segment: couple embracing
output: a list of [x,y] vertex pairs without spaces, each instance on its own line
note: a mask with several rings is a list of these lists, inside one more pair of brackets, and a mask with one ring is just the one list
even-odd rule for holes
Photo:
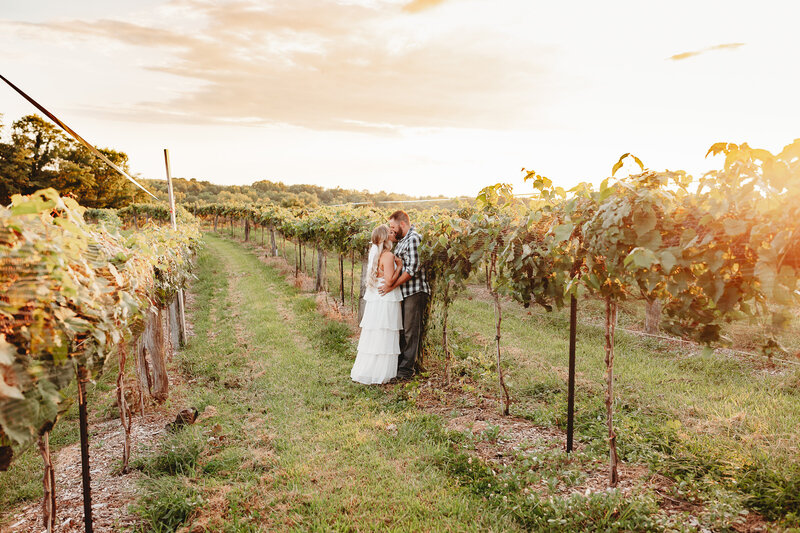
[[377,384],[409,380],[414,375],[416,361],[420,350],[424,315],[430,293],[430,289],[420,263],[419,248],[421,239],[405,211],[397,211],[389,217],[388,223],[377,226],[373,231],[368,259],[364,314],[360,324],[362,329],[356,359],[351,372],[351,380],[365,384]]

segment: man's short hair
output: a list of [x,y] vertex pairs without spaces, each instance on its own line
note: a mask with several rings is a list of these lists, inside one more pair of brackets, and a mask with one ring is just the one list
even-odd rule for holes
[[398,210],[390,215],[389,220],[395,220],[399,222],[404,222],[410,224],[410,220],[408,214],[402,210]]

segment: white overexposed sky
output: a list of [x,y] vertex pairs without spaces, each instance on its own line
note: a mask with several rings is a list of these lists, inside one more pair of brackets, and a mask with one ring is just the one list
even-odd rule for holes
[[[684,169],[697,175],[719,163],[703,158],[709,146],[716,141],[743,142],[775,152],[800,136],[799,3],[788,1],[605,1],[547,2],[534,0],[273,0],[0,0],[0,71],[93,144],[128,152],[133,173],[149,178],[164,178],[163,148],[169,148],[174,176],[245,185],[259,179],[412,194],[474,195],[487,184],[513,182],[516,193],[528,192],[520,168],[535,169],[566,188],[580,181],[602,181],[622,153],[632,152],[652,169]],[[0,109],[5,124],[36,110],[4,84],[0,86]]]

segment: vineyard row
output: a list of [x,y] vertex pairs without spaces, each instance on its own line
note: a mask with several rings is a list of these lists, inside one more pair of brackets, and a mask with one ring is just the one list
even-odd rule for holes
[[[504,294],[527,306],[537,304],[549,309],[565,306],[576,296],[591,294],[605,302],[606,400],[612,486],[617,482],[613,400],[614,341],[618,303],[632,298],[663,305],[663,326],[670,332],[708,345],[724,341],[722,325],[745,317],[761,321],[763,328],[762,352],[769,357],[782,351],[776,334],[791,321],[800,295],[797,284],[800,262],[800,193],[793,185],[800,176],[800,139],[776,155],[744,145],[716,144],[708,152],[725,156],[723,168],[696,179],[682,172],[646,170],[637,158],[641,172],[618,179],[608,178],[596,188],[584,183],[567,192],[534,171],[524,171],[537,196],[527,201],[515,197],[509,185],[499,184],[483,189],[474,203],[455,210],[411,211],[411,219],[422,236],[421,261],[433,285],[432,305],[440,307],[443,352],[449,369],[450,352],[447,337],[447,309],[471,276],[480,271],[495,302],[497,368],[507,414],[511,400],[503,380],[500,348],[502,312],[498,298]],[[190,211],[217,227],[222,223],[241,222],[247,239],[253,226],[267,227],[272,255],[277,255],[276,232],[302,246],[312,246],[321,259],[326,251],[339,256],[342,301],[344,297],[342,258],[349,253],[363,259],[373,226],[386,222],[389,212],[372,207],[328,207],[292,210],[273,205],[259,207],[212,204],[188,206]],[[625,155],[614,168],[615,173],[625,162]]]
[[[134,352],[139,400],[143,409],[145,394],[162,403],[167,398],[169,383],[166,369],[164,311],[175,307],[176,297],[190,275],[191,259],[201,239],[195,219],[181,208],[179,230],[151,224],[138,231],[123,231],[112,220],[98,226],[84,221],[84,209],[70,198],[61,198],[53,188],[27,196],[14,195],[10,208],[0,207],[0,471],[5,470],[22,450],[37,441],[45,463],[45,527],[51,529],[55,519],[54,475],[49,456],[49,434],[57,420],[73,403],[71,384],[77,380],[77,396],[81,417],[81,433],[85,433],[86,385],[103,371],[106,360],[113,352],[118,354],[117,401],[124,433],[123,470],[127,468],[130,455],[131,413],[136,406],[128,406],[124,371],[129,350]],[[84,449],[84,491],[88,485],[88,440],[81,438]]]

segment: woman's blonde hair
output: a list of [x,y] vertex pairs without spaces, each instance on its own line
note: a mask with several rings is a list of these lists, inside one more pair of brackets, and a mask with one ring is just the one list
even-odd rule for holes
[[379,259],[384,250],[391,250],[393,244],[389,240],[390,228],[385,224],[380,224],[374,228],[371,237],[371,243],[379,247],[378,255],[376,258],[373,268],[369,274],[372,282],[377,284],[377,270],[378,272]]
[[380,253],[385,249],[390,250],[392,246],[389,240],[390,228],[385,224],[380,224],[374,228],[371,237],[371,242],[381,248]]

